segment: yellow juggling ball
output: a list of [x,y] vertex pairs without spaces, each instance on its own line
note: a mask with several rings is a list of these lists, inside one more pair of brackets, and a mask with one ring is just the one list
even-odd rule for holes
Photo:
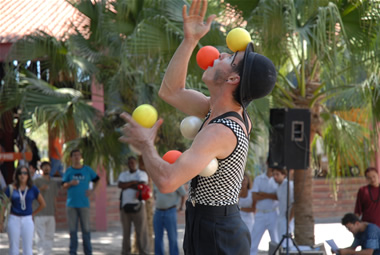
[[156,123],[158,115],[157,111],[152,105],[146,104],[142,104],[135,109],[132,114],[132,118],[138,123],[142,126],[146,128],[150,128]]
[[251,42],[251,37],[248,31],[242,28],[236,28],[231,30],[228,34],[226,38],[226,42],[229,49],[234,52],[239,51],[245,51],[246,48],[249,42]]

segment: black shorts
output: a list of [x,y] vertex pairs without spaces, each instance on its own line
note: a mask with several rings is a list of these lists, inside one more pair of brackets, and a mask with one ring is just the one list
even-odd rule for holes
[[191,203],[187,201],[186,204],[186,221],[183,247],[185,255],[248,255],[250,252],[250,244],[251,242],[250,233],[247,227],[240,217],[240,211],[237,205],[221,206],[207,206],[196,204],[194,208]]

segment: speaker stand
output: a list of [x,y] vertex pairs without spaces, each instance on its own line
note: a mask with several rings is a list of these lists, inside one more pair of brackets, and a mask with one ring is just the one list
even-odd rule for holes
[[274,251],[272,255],[275,255],[281,246],[284,240],[285,242],[286,240],[286,255],[289,255],[289,239],[290,239],[297,250],[299,255],[302,255],[302,253],[295,241],[292,237],[292,235],[293,234],[289,233],[289,188],[290,184],[289,173],[291,171],[287,170],[287,194],[286,213],[286,234],[283,235],[281,240]]

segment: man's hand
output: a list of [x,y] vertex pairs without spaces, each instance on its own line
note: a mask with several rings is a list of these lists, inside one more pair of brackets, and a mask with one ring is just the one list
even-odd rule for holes
[[193,0],[189,10],[189,14],[187,14],[187,6],[184,4],[182,12],[184,23],[184,33],[185,39],[192,39],[198,42],[210,29],[211,23],[217,15],[212,15],[208,17],[206,23],[204,23],[204,17],[206,13],[207,9],[207,0]]
[[40,191],[44,191],[49,189],[49,186],[47,184],[43,185],[40,189]]
[[134,120],[130,114],[125,112],[119,115],[127,123],[122,130],[123,136],[119,138],[119,141],[133,145],[137,150],[144,151],[145,146],[154,145],[154,140],[155,140],[158,128],[162,125],[163,121],[162,119],[159,119],[151,129],[145,128],[140,125]]
[[94,192],[94,190],[87,190],[86,192],[86,196],[89,197],[93,196]]
[[72,186],[75,186],[79,184],[79,181],[77,180],[72,180],[68,183],[70,184],[70,188]]

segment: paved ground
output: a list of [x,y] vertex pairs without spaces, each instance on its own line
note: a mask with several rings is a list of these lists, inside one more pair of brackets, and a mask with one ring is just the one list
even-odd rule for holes
[[[330,249],[324,240],[334,239],[339,247],[346,247],[350,245],[353,239],[352,234],[345,229],[340,223],[331,223],[331,221],[336,221],[331,219],[329,223],[319,223],[315,224],[315,240],[316,244],[321,243],[325,244],[327,254],[331,255]],[[121,228],[113,228],[106,232],[92,232],[93,255],[109,255],[120,254],[122,237]],[[53,254],[58,255],[68,254],[69,236],[67,232],[59,230],[55,234],[55,242],[53,250]],[[259,246],[259,255],[268,254],[269,242],[269,234],[266,232],[263,237]],[[0,236],[0,254],[3,255],[8,254],[8,240],[7,235],[2,233]],[[179,235],[178,240],[180,248],[182,245],[184,230],[184,225],[179,225]],[[78,254],[83,254],[81,245],[78,250]],[[183,254],[182,248],[181,250],[181,254]]]

